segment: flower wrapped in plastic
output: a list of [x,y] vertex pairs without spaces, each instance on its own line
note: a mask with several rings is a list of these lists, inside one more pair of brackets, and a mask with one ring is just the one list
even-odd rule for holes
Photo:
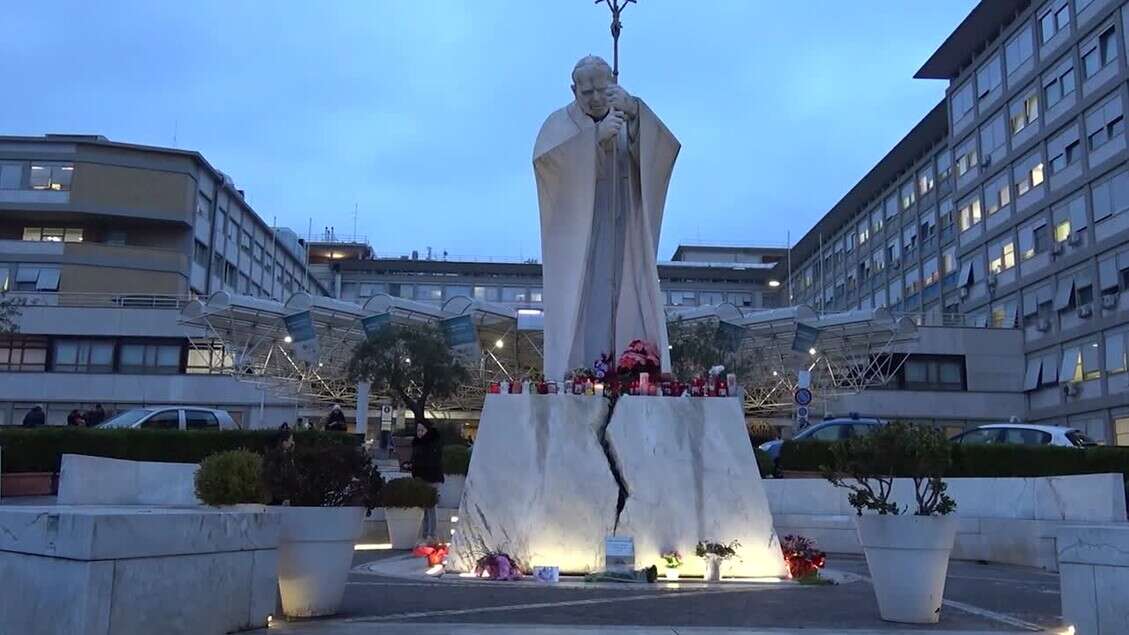
[[413,550],[413,555],[426,558],[429,567],[442,564],[448,555],[449,549],[447,544],[439,542],[435,542],[417,545]]
[[645,372],[650,374],[657,380],[661,372],[661,358],[657,347],[654,343],[643,340],[637,339],[632,341],[621,355],[617,364],[617,373],[622,377],[637,378],[640,374]]
[[818,549],[814,540],[802,536],[788,535],[783,538],[781,545],[784,558],[792,578],[797,580],[801,580],[813,577],[818,577],[819,570],[824,567],[826,560],[825,553]]
[[477,577],[495,580],[520,580],[523,574],[519,565],[511,556],[502,552],[493,552],[480,557],[477,561],[475,567],[475,573]]

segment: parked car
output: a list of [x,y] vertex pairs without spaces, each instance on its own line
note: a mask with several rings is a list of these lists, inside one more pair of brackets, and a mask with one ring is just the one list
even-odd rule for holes
[[1081,448],[1099,445],[1078,429],[1052,425],[1043,425],[1016,423],[983,425],[950,438],[954,443],[969,444],[993,444],[1044,445]]
[[[873,418],[848,417],[825,420],[811,425],[795,435],[792,440],[799,441],[805,440],[833,442],[856,436],[867,434],[876,426],[883,425],[883,421]],[[778,439],[763,443],[758,448],[770,456],[774,462],[778,461],[784,440]]]
[[159,406],[133,409],[119,413],[96,427],[100,429],[125,428],[146,429],[196,430],[234,430],[239,428],[229,413],[221,409],[214,409],[191,406]]

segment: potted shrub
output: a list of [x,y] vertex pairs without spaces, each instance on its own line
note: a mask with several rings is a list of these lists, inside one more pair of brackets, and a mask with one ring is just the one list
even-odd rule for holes
[[225,506],[245,504],[262,504],[268,502],[268,496],[263,481],[263,461],[260,455],[247,450],[230,450],[208,456],[200,464],[194,478],[195,494],[204,504],[214,506]]
[[[957,519],[949,514],[957,508],[942,478],[951,461],[950,444],[942,433],[927,427],[892,422],[867,436],[854,437],[834,445],[831,451],[832,465],[824,468],[825,476],[833,485],[851,490],[848,499],[857,512],[855,522],[873,582],[882,620],[911,623],[938,623],[949,557],[957,530]],[[914,505],[906,506],[891,500],[895,477],[909,477],[914,485]]]
[[436,506],[438,499],[438,493],[432,485],[421,479],[408,477],[390,480],[381,490],[377,504],[384,509],[390,539],[393,549],[412,549],[416,544],[423,516],[424,509]]
[[736,556],[736,550],[741,544],[735,540],[728,544],[703,541],[698,543],[695,551],[696,555],[706,561],[706,571],[703,579],[708,582],[717,582],[721,580],[721,565],[723,561]]
[[362,448],[349,445],[327,445],[316,447],[279,448],[267,453],[264,459],[264,478],[271,501],[281,515],[279,555],[279,584],[283,610],[287,616],[304,617],[330,615],[339,611],[356,541],[362,534],[364,517],[375,505],[383,481],[374,463]]
[[438,486],[439,498],[438,507],[457,509],[460,505],[471,456],[471,449],[464,445],[447,445],[442,448],[442,467],[445,481]]

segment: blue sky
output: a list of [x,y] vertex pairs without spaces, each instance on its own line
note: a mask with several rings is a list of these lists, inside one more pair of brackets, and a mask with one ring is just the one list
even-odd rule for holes
[[[174,146],[198,150],[235,180],[261,215],[305,233],[309,222],[352,234],[354,205],[359,209],[357,229],[383,255],[433,248],[437,253],[509,259],[539,256],[537,206],[530,154],[543,118],[570,100],[569,73],[577,58],[589,53],[611,56],[607,9],[588,0],[372,0],[365,2],[79,2],[64,0],[46,8],[35,2],[7,3],[0,19],[0,134],[97,133],[118,141]],[[649,104],[683,143],[667,204],[659,258],[669,258],[678,242],[784,244],[789,229],[794,242],[944,95],[945,83],[911,76],[976,3],[972,0],[894,1],[641,0],[625,12],[621,51],[621,84]]]

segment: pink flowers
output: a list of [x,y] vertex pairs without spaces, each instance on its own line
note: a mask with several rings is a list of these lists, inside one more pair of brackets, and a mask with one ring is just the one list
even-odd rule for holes
[[631,342],[618,360],[617,371],[620,375],[627,375],[637,377],[639,373],[646,372],[651,373],[657,378],[660,372],[661,359],[656,345],[652,342],[636,339]]

